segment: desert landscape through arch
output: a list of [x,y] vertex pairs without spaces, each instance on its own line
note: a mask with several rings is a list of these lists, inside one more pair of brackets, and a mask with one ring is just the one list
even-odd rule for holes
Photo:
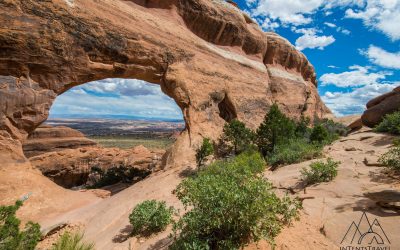
[[[225,122],[237,118],[253,129],[257,127],[272,104],[276,102],[289,117],[298,118],[303,115],[311,118],[329,116],[330,112],[318,95],[316,77],[313,67],[306,57],[285,39],[273,33],[265,33],[242,12],[235,7],[222,1],[191,0],[187,1],[144,1],[85,0],[63,1],[10,0],[0,3],[0,13],[2,17],[0,43],[0,151],[2,162],[0,169],[0,199],[2,204],[10,204],[21,197],[28,195],[29,200],[20,211],[22,220],[31,219],[42,222],[63,214],[73,209],[96,201],[96,197],[67,190],[57,186],[45,177],[27,161],[22,152],[22,143],[47,117],[51,105],[57,96],[74,86],[91,81],[107,78],[135,78],[159,84],[164,92],[174,99],[183,112],[187,129],[179,138],[168,158],[166,165],[169,169],[185,167],[194,163],[194,150],[204,136],[216,140],[221,134]],[[168,193],[166,188],[160,194]]]
[[[264,32],[257,23],[230,1],[211,0],[0,0],[0,114],[0,205],[9,205],[20,199],[27,200],[18,212],[18,217],[24,222],[31,220],[38,222],[45,231],[61,225],[82,224],[85,231],[85,240],[95,243],[98,249],[127,249],[132,244],[142,249],[151,249],[171,243],[168,230],[140,242],[128,236],[129,214],[136,205],[145,200],[153,199],[166,201],[168,205],[182,208],[182,204],[173,192],[182,179],[184,170],[195,168],[195,151],[205,136],[217,142],[226,123],[237,119],[254,131],[275,102],[284,115],[297,120],[302,116],[315,120],[333,115],[319,97],[317,78],[314,68],[306,57],[284,38],[272,32]],[[70,183],[62,182],[66,188],[57,185],[47,178],[24,155],[22,145],[47,118],[52,104],[58,96],[75,86],[107,78],[139,79],[160,85],[163,92],[173,98],[182,111],[187,126],[169,153],[162,170],[110,197],[98,190],[71,191]],[[359,210],[368,209],[385,227],[393,244],[399,245],[398,223],[399,181],[382,172],[377,159],[391,147],[394,136],[376,133],[362,127],[363,123],[372,127],[382,120],[382,115],[398,109],[400,89],[396,88],[392,92],[374,99],[367,105],[368,111],[348,127],[361,130],[324,148],[324,156],[341,162],[338,167],[338,177],[332,181],[301,189],[299,180],[302,169],[312,164],[312,160],[279,168],[275,171],[266,170],[259,175],[271,182],[276,193],[293,192],[304,203],[300,221],[284,229],[277,239],[278,246],[284,249],[334,249]],[[266,250],[270,246],[263,241]]]
[[135,79],[110,78],[73,87],[57,97],[50,109],[48,119],[31,133],[23,143],[23,152],[33,166],[38,169],[47,177],[62,187],[78,189],[91,187],[110,186],[119,180],[112,178],[107,180],[102,178],[107,171],[116,171],[120,174],[124,184],[109,188],[113,194],[155,172],[164,168],[171,148],[185,128],[183,117],[180,109],[174,101],[162,92],[160,86]]

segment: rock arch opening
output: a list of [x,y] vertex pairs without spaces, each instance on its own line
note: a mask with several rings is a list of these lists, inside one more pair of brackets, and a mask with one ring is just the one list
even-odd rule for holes
[[[185,128],[182,112],[174,100],[163,93],[159,85],[135,79],[108,78],[102,80],[90,82],[74,87],[60,95],[54,102],[49,112],[49,118],[31,133],[23,145],[24,154],[35,167],[56,183],[66,188],[85,187],[97,187],[123,183],[127,186],[145,177],[149,174],[163,168],[168,151]],[[112,176],[108,176],[108,172],[112,172]]]

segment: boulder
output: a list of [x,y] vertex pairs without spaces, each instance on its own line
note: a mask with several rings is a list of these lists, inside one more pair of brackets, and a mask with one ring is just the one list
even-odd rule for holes
[[347,126],[350,130],[350,132],[354,132],[360,130],[363,126],[362,119],[360,118],[358,118]]
[[361,118],[364,125],[370,127],[374,127],[380,123],[385,115],[395,112],[400,110],[400,86],[390,92],[377,97],[371,100],[367,104],[367,110],[363,114]]

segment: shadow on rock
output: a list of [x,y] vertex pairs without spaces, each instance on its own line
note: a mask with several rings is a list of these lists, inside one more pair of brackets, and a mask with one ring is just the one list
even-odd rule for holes
[[379,172],[370,171],[369,173],[369,177],[370,177],[372,182],[387,184],[391,184],[400,183],[400,173],[398,173],[391,171],[385,169]]
[[183,170],[179,173],[179,177],[184,178],[190,177],[194,176],[197,172],[197,170],[192,168],[193,167],[187,167],[187,168]]
[[350,203],[344,204],[335,208],[336,211],[340,212],[344,212],[348,210],[357,211],[366,211],[377,216],[381,217],[400,216],[400,192],[393,190],[381,190],[383,191],[363,193],[363,196],[353,196],[356,200],[355,203]]
[[147,249],[152,250],[161,250],[168,249],[168,248],[171,244],[173,241],[174,240],[170,237],[166,237],[159,240],[155,243],[148,247],[150,248]]
[[132,231],[133,229],[132,225],[127,225],[127,226],[120,230],[119,234],[113,237],[112,241],[115,243],[122,243],[129,239],[132,235]]

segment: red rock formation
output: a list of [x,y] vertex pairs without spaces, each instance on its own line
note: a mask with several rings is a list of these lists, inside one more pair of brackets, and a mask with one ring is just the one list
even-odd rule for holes
[[160,169],[162,156],[165,151],[161,150],[156,152],[149,150],[142,146],[138,146],[131,149],[124,150],[116,148],[86,147],[77,149],[65,149],[43,154],[29,158],[31,164],[56,183],[61,186],[68,188],[86,184],[92,167],[96,167],[105,171],[109,168],[123,166],[129,168],[134,168],[139,171],[142,170],[150,173],[156,170]]
[[[55,98],[72,87],[92,81],[107,78],[136,78],[160,85],[164,93],[173,98],[181,109],[186,123],[186,128],[165,158],[168,166],[185,166],[194,162],[194,149],[204,136],[217,140],[225,122],[237,117],[252,128],[256,128],[273,102],[277,102],[284,111],[293,118],[303,114],[312,118],[323,116],[330,113],[318,96],[314,69],[306,57],[286,40],[276,34],[262,32],[258,25],[237,8],[223,1],[193,0],[59,0],[42,1],[30,0],[8,0],[0,2],[0,149],[1,171],[26,161],[22,149],[22,141],[47,119],[49,110]],[[36,187],[41,180],[37,179],[34,185],[15,188],[13,199],[29,192],[37,193],[38,197],[32,199],[32,204],[40,201],[43,190]],[[6,187],[0,181],[0,201],[11,200],[6,191],[19,185],[8,179]],[[60,205],[50,201],[42,210]]]
[[66,149],[73,149],[88,146],[95,146],[97,143],[87,138],[80,132],[71,128],[63,126],[52,127],[46,125],[42,125],[35,130],[28,138],[23,144],[23,148],[25,156],[29,158],[35,156],[46,153],[58,151]]
[[400,110],[400,87],[396,87],[393,91],[377,97],[371,100],[367,104],[367,110],[363,114],[361,118],[364,125],[371,127],[378,125],[386,114],[389,114]]

